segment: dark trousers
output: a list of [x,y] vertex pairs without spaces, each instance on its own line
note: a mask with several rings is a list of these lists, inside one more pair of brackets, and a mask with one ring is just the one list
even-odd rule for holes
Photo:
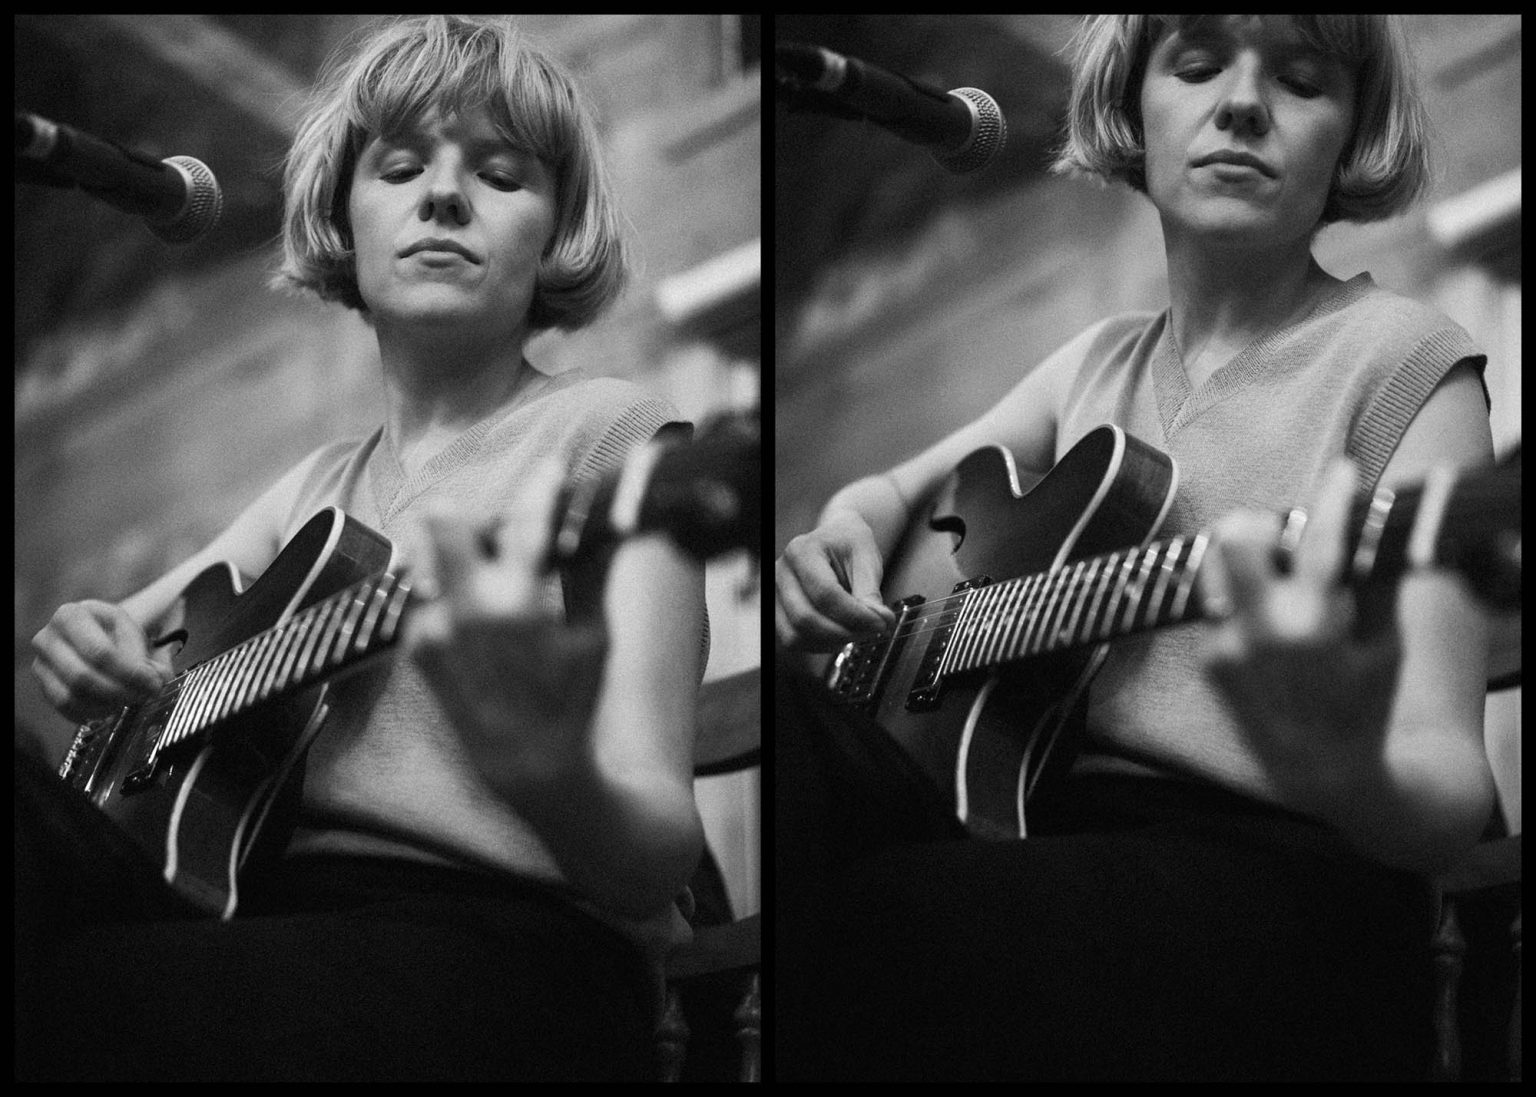
[[16,753],[16,1065],[18,1080],[397,1081],[643,1080],[652,1076],[653,987],[637,954],[626,941],[538,883],[382,858],[327,856],[288,860],[243,892],[241,911],[227,924],[199,913],[172,893],[149,862],[97,810],[60,783],[40,762]]
[[1034,805],[1030,840],[998,842],[970,839],[950,815],[949,806],[873,723],[823,704],[818,686],[780,661],[776,703],[776,1077],[782,1080],[1421,1080],[1431,1044],[1430,940],[1434,923],[1433,895],[1423,881],[1367,863],[1322,825],[1213,787],[1133,777],[1074,778],[1053,799]]

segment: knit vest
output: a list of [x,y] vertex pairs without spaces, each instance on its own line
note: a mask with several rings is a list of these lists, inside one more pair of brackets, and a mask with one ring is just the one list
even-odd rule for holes
[[[1195,534],[1240,507],[1281,514],[1312,499],[1330,462],[1345,453],[1358,464],[1360,489],[1372,490],[1410,422],[1442,378],[1460,361],[1470,361],[1480,373],[1487,360],[1463,329],[1434,309],[1379,288],[1367,273],[1332,287],[1303,318],[1247,347],[1193,392],[1169,332],[1169,313],[1125,315],[1102,322],[1062,350],[1082,357],[1057,415],[1057,460],[1095,426],[1110,422],[1174,457],[1178,468],[1177,492],[1158,538]],[[1087,748],[1143,763],[1161,771],[1207,780],[1268,801],[1278,799],[1252,749],[1205,675],[1205,624],[1187,624],[1118,640],[1090,689]]]

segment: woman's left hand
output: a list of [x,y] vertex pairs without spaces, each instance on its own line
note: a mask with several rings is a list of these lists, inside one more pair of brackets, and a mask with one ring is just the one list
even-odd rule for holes
[[1342,780],[1381,764],[1401,660],[1401,645],[1393,611],[1373,615],[1367,632],[1353,593],[1340,582],[1356,477],[1353,465],[1343,458],[1330,467],[1311,509],[1288,576],[1279,572],[1275,551],[1277,530],[1274,518],[1244,511],[1221,520],[1198,577],[1208,615],[1218,619],[1209,650],[1208,673],[1246,731],[1269,771],[1281,784],[1316,793],[1319,779]]
[[541,594],[546,579],[539,570],[549,538],[554,502],[561,483],[560,468],[551,464],[534,476],[494,538],[494,551],[487,553],[482,528],[459,516],[431,512],[414,538],[414,577],[436,597],[414,616],[411,652],[484,777],[500,791],[512,791],[530,781],[542,785],[587,773],[592,765],[592,725],[607,652],[607,633],[601,621],[568,624],[545,607]]

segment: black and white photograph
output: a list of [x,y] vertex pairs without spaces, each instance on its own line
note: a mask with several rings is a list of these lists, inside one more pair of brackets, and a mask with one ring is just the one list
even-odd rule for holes
[[774,670],[769,1070],[777,1082],[1516,1082],[1520,1081],[1521,15],[784,15],[774,19]]
[[97,15],[15,15],[16,626],[15,1067],[17,1082],[755,1082],[763,1079],[761,649],[761,17],[757,15]]

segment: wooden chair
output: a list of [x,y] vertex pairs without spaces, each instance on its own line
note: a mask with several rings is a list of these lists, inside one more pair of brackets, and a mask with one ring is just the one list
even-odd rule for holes
[[1521,972],[1520,835],[1482,842],[1451,870],[1437,880],[1441,897],[1439,927],[1432,944],[1436,987],[1434,1022],[1435,1045],[1429,1080],[1437,1082],[1476,1081],[1521,1081]]
[[[668,1082],[682,1081],[692,1032],[684,1010],[685,1001],[710,1002],[709,985],[727,987],[728,999],[735,999],[729,1020],[740,1049],[740,1067],[735,1080],[750,1082],[761,1081],[761,916],[756,914],[717,925],[695,925],[693,942],[669,954],[665,967],[666,983],[665,1002],[656,1032],[660,1079]],[[761,674],[755,670],[707,684],[701,693],[700,733],[696,748],[695,776],[720,775],[760,765]],[[727,1082],[728,1077],[707,1079]]]
[[[1507,835],[1502,810],[1480,844],[1435,882],[1440,893],[1440,917],[1432,948],[1436,988],[1434,1020],[1435,1045],[1429,1081],[1516,1082],[1521,1081],[1521,835]],[[1517,617],[1504,621],[1496,632],[1489,693],[1521,686],[1519,622]]]

